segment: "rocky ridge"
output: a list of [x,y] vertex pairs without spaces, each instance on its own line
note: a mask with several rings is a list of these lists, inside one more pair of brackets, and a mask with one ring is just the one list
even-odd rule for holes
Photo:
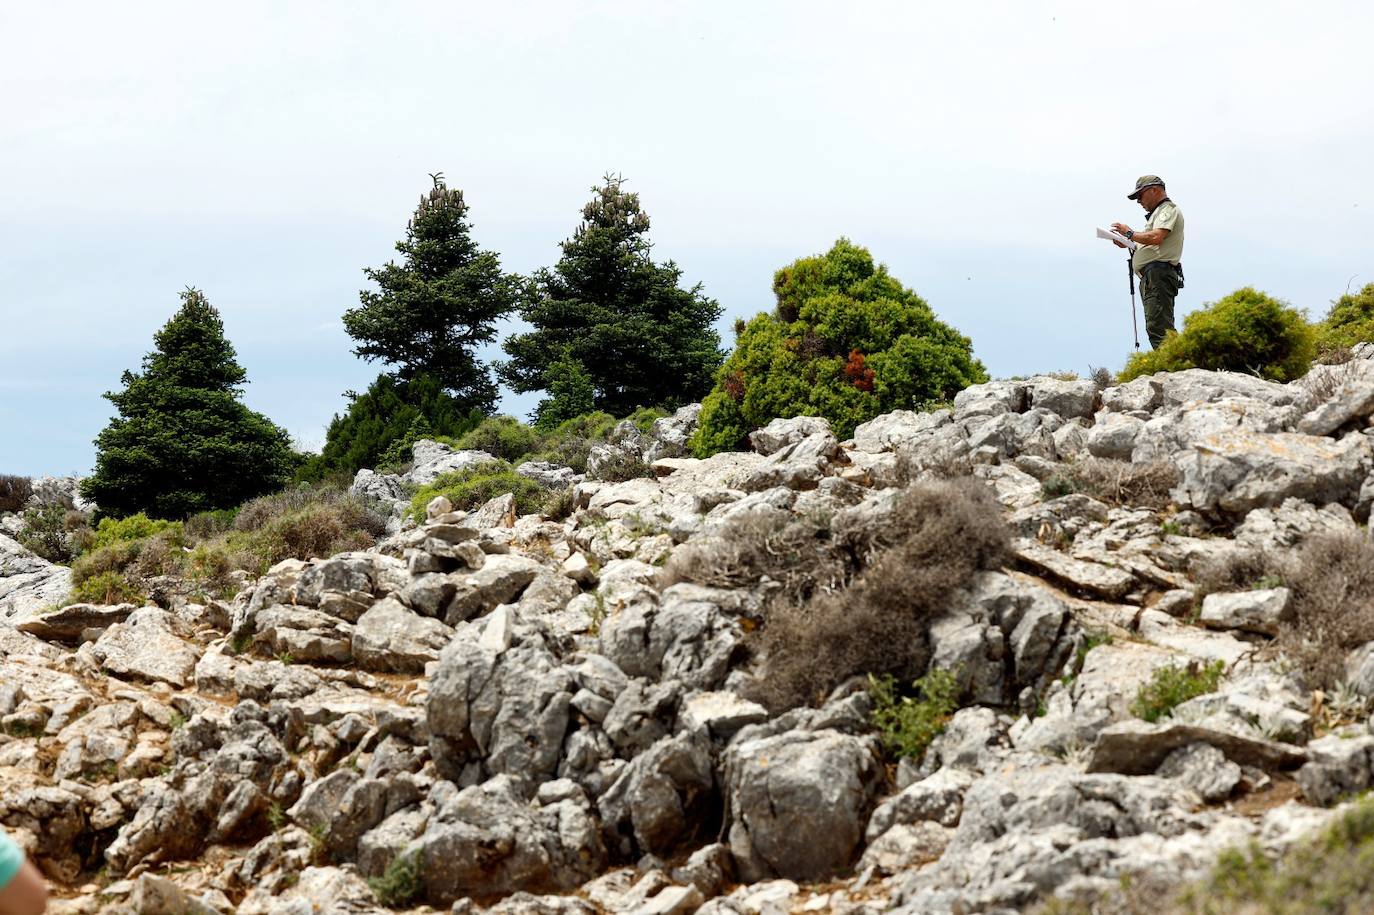
[[[1289,551],[1320,532],[1357,532],[1374,504],[1374,359],[1364,358],[1287,385],[1195,369],[1099,390],[1091,381],[1038,377],[970,387],[946,411],[885,414],[839,442],[823,419],[780,419],[752,435],[752,452],[683,457],[697,408],[686,408],[645,435],[623,428],[580,480],[568,468],[522,465],[521,473],[573,489],[577,511],[565,522],[515,514],[508,498],[465,514],[436,499],[423,525],[405,527],[399,515],[406,487],[489,458],[422,441],[406,479],[360,471],[354,489],[397,506],[396,532],[373,550],[279,564],[228,602],[48,609],[66,593],[69,576],[0,533],[0,822],[64,889],[58,912],[384,912],[368,878],[453,912],[551,913],[1016,912],[1048,897],[1088,898],[1128,876],[1176,884],[1204,872],[1223,848],[1253,842],[1276,854],[1327,821],[1330,804],[1374,784],[1374,736],[1365,720],[1374,691],[1374,642],[1348,657],[1348,725],[1327,733],[1312,695],[1272,646],[1288,600],[1283,587],[1210,594],[1194,612],[1195,565],[1250,545]],[[822,705],[774,715],[748,698],[748,634],[760,625],[771,581],[736,589],[662,582],[661,568],[683,544],[702,544],[745,516],[836,516],[877,528],[894,489],[913,476],[965,473],[991,487],[1015,536],[1013,567],[980,574],[929,630],[932,666],[955,671],[968,699],[922,759],[886,767],[862,683],[842,685]],[[1167,499],[1120,506],[1055,486],[1092,457],[1173,468]],[[1220,685],[1152,724],[1133,716],[1130,702],[1161,665],[1222,663]],[[594,479],[596,466],[620,452],[649,462],[656,476],[612,484]]]

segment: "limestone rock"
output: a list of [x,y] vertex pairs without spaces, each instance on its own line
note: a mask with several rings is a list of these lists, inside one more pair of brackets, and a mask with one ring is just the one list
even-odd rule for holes
[[736,742],[727,750],[725,766],[730,819],[730,846],[735,855],[741,878],[749,883],[774,876],[817,881],[851,864],[858,851],[880,773],[876,746],[870,738],[853,737],[832,731],[794,732]]
[[145,680],[162,681],[179,688],[190,683],[201,652],[175,633],[177,626],[175,618],[165,611],[154,607],[145,607],[131,613],[125,622],[112,625],[92,647],[93,656],[105,667],[117,674]]

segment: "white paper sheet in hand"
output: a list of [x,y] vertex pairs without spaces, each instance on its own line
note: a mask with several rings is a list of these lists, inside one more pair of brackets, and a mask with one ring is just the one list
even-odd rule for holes
[[1129,240],[1122,235],[1114,231],[1101,228],[1096,228],[1096,237],[1119,242],[1127,247],[1131,252],[1135,251],[1137,244]]

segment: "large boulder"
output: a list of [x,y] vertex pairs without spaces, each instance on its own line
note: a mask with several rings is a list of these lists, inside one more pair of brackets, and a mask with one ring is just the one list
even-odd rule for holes
[[92,645],[92,653],[102,666],[116,674],[137,679],[165,682],[181,689],[191,682],[200,653],[192,644],[180,636],[190,634],[176,617],[156,607],[145,607],[131,613],[125,622],[114,624]]
[[419,615],[394,598],[387,598],[371,606],[359,619],[352,634],[352,655],[364,669],[384,672],[421,673],[427,663],[438,659],[440,651],[451,641],[455,630],[438,620]]
[[726,787],[730,820],[729,841],[742,881],[754,882],[780,876],[798,880],[820,880],[850,866],[861,850],[865,826],[882,773],[877,746],[872,737],[858,737],[827,730],[791,731],[772,736],[737,741],[728,749],[725,757]]
[[1180,505],[1207,514],[1241,516],[1253,509],[1280,506],[1285,499],[1295,498],[1318,504],[1334,502],[1353,506],[1374,461],[1374,447],[1368,437],[1355,433],[1335,442],[1329,438],[1291,433],[1261,433],[1239,430],[1208,436],[1174,457],[1183,479],[1172,495]]
[[710,690],[723,682],[732,656],[743,642],[744,634],[738,618],[739,597],[737,593],[683,583],[669,587],[656,601],[648,589],[637,590],[629,601],[602,623],[599,639],[603,653],[628,674],[652,679],[673,678],[693,687]]
[[605,854],[590,807],[582,796],[566,797],[540,808],[529,805],[512,779],[499,777],[466,789],[438,808],[423,835],[404,853],[416,859],[426,900],[443,906],[463,897],[497,897],[520,891],[540,892],[572,889],[595,875],[605,863]]
[[537,635],[525,631],[510,647],[482,645],[477,639],[459,636],[442,651],[425,706],[431,754],[439,773],[456,782],[462,777],[469,764],[491,775],[508,774],[537,784],[555,776],[563,740],[569,725],[571,699],[576,688],[570,672],[562,666]]
[[597,802],[610,847],[627,857],[644,853],[666,855],[691,840],[705,838],[700,834],[714,801],[714,780],[709,740],[700,731],[663,738],[629,763]]

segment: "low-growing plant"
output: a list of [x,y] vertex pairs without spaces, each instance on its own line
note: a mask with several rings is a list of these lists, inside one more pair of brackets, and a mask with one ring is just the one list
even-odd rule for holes
[[457,448],[464,450],[480,450],[506,461],[516,463],[527,456],[541,449],[541,437],[536,430],[511,416],[487,417],[474,429],[458,439]]
[[1288,610],[1291,620],[1280,630],[1279,643],[1286,655],[1297,663],[1310,688],[1331,689],[1345,676],[1344,661],[1350,651],[1374,638],[1374,540],[1365,532],[1313,536],[1283,562],[1278,571],[1290,592]]
[[1335,361],[1331,357],[1343,350],[1348,353],[1351,348],[1362,342],[1374,342],[1374,283],[1368,283],[1356,293],[1346,293],[1334,301],[1324,320],[1317,325],[1317,348],[1324,361]]
[[563,521],[572,516],[576,509],[576,497],[573,487],[569,486],[550,492],[541,513],[551,521]]
[[1171,499],[1170,492],[1179,483],[1181,476],[1175,465],[1169,461],[1134,462],[1092,457],[1085,457],[1066,466],[1061,478],[1065,481],[1060,487],[1073,487],[1069,491],[1080,492],[1113,506],[1159,509],[1167,507]]
[[419,896],[423,888],[420,859],[417,855],[401,853],[397,855],[388,866],[382,876],[368,879],[368,885],[381,905],[393,908],[407,907]]
[[1302,311],[1251,287],[1245,287],[1185,317],[1183,332],[1168,335],[1157,349],[1133,353],[1119,377],[1121,382],[1162,371],[1177,371],[1193,368],[1242,372],[1281,382],[1296,380],[1307,372],[1315,354],[1315,332]]
[[17,536],[18,543],[49,562],[68,563],[77,555],[69,528],[69,510],[59,504],[46,504],[25,510],[22,515],[23,525]]
[[476,509],[491,499],[507,493],[514,493],[517,514],[525,514],[539,511],[547,497],[547,490],[534,481],[515,472],[507,462],[500,461],[481,464],[472,468],[442,475],[416,492],[411,503],[410,514],[417,522],[424,522],[427,503],[437,496],[442,495],[448,498],[456,510],[468,511]]
[[1166,716],[1177,706],[1193,698],[1215,691],[1225,668],[1225,663],[1220,660],[1203,665],[1192,662],[1181,665],[1169,664],[1156,669],[1150,681],[1140,687],[1131,706],[1131,713],[1149,722],[1155,722]]
[[9,512],[21,512],[32,495],[32,484],[30,478],[23,476],[5,474],[0,476],[0,513]]
[[117,519],[110,517],[102,518],[96,528],[91,546],[96,549],[120,542],[128,542],[148,538],[158,534],[164,534],[179,543],[183,541],[183,527],[181,522],[158,519],[151,519],[145,514],[140,512],[126,517]]
[[[761,660],[756,695],[769,708],[780,710],[823,700],[836,686],[857,675],[893,675],[905,681],[923,675],[929,657],[927,623],[943,611],[979,570],[999,568],[1008,561],[1010,536],[994,497],[983,483],[967,480],[918,483],[899,492],[879,522],[867,513],[839,513],[828,526],[822,519],[802,520],[798,526],[784,525],[777,551],[752,561],[736,553],[731,558],[736,576],[746,567],[778,570],[796,564],[777,579],[783,586],[764,609],[764,625],[750,636],[748,644]],[[672,578],[682,573],[675,556],[667,570]]]
[[608,482],[623,482],[638,478],[652,478],[654,474],[650,466],[636,453],[623,450],[617,450],[600,462],[592,475],[596,479]]
[[955,673],[940,669],[932,669],[911,684],[911,693],[904,695],[899,691],[898,682],[894,676],[869,677],[869,692],[873,700],[872,720],[886,749],[896,758],[909,758],[919,763],[932,741],[943,732],[954,712],[958,709],[960,688]]
[[86,603],[104,605],[127,603],[141,604],[146,600],[145,596],[120,573],[109,571],[88,577],[72,587],[69,598],[69,603]]

